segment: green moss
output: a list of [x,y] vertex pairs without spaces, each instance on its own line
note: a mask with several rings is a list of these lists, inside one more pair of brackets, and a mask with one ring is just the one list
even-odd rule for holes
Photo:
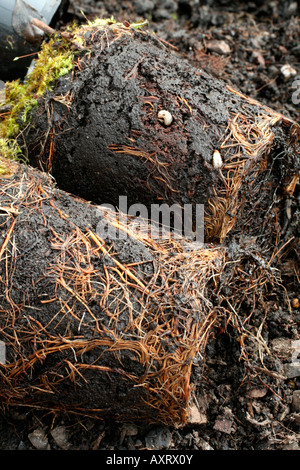
[[52,38],[48,43],[44,43],[38,55],[34,68],[24,81],[18,80],[6,83],[6,104],[10,106],[9,112],[5,114],[0,122],[0,153],[7,158],[11,158],[14,156],[20,157],[21,152],[19,147],[13,139],[17,136],[22,129],[27,125],[30,120],[32,110],[37,106],[38,100],[46,91],[50,89],[53,82],[70,71],[73,66],[74,55],[71,49],[70,44],[60,38]]
[[12,139],[4,138],[0,138],[0,155],[10,159],[13,160],[17,160],[21,159],[22,153],[22,152],[16,140]]
[[139,21],[134,23],[128,23],[127,27],[125,24],[126,22],[122,23],[115,20],[113,16],[105,19],[101,18],[97,18],[92,20],[87,20],[86,24],[81,25],[73,31],[73,36],[76,43],[82,46],[86,47],[86,33],[90,32],[101,31],[105,32],[107,27],[109,28],[111,27],[117,31],[119,27],[120,28],[131,28],[135,30],[140,30],[149,24],[147,19]]
[[[9,111],[2,114],[2,116],[0,111],[0,154],[10,159],[22,160],[22,153],[20,148],[15,139],[30,121],[31,113],[38,103],[38,99],[42,97],[58,78],[65,75],[70,72],[73,67],[74,59],[74,52],[70,43],[58,35],[49,40],[49,42],[43,44],[36,60],[34,68],[24,81],[18,80],[6,83],[5,93],[6,95],[5,104],[9,106]],[[103,29],[105,34],[105,28],[112,26],[112,28],[124,27],[124,23],[117,23],[113,17],[105,19],[98,19],[91,21],[87,20],[87,24],[76,28],[75,24],[68,29],[71,33],[72,32],[74,43],[86,47],[85,33],[88,32]],[[137,30],[141,29],[148,24],[147,19],[136,23],[131,23],[130,27]]]

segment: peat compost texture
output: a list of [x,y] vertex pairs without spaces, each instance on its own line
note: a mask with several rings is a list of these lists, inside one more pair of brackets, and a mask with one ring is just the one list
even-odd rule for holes
[[[22,133],[20,142],[31,163],[43,171],[2,160],[1,197],[1,305],[0,316],[1,340],[6,344],[7,362],[0,365],[1,397],[4,402],[127,420],[137,418],[177,425],[187,421],[192,387],[191,370],[205,361],[205,346],[215,326],[232,324],[244,341],[251,314],[241,321],[239,308],[247,297],[252,298],[251,311],[262,305],[276,286],[284,301],[289,302],[276,265],[278,254],[287,244],[292,251],[298,241],[289,228],[292,206],[287,204],[297,187],[299,164],[299,126],[291,120],[244,95],[190,64],[156,37],[147,32],[134,30],[130,25],[110,24],[82,28],[85,50],[79,53],[73,72],[63,78],[42,98],[29,126]],[[145,236],[146,230],[137,231],[130,218],[115,219],[115,213],[93,204],[111,203],[118,206],[120,194],[128,196],[128,203],[205,204],[205,245],[200,247],[188,239],[171,237],[162,241]],[[96,224],[103,219],[107,226],[116,228],[127,236],[123,239],[100,238]],[[165,127],[158,119],[158,112],[164,108],[173,115],[173,123]],[[216,169],[212,156],[217,149],[223,164]],[[247,351],[241,342],[243,356],[247,358]],[[56,187],[49,174],[54,176],[60,189]]]
[[224,249],[215,247],[199,250],[189,249],[185,240],[175,239],[159,243],[149,239],[140,239],[129,223],[117,227],[128,236],[113,243],[100,238],[94,225],[106,217],[105,224],[114,223],[114,218],[82,200],[75,199],[55,188],[49,176],[31,168],[11,163],[6,176],[1,179],[1,205],[5,214],[1,229],[1,339],[6,345],[6,364],[0,364],[1,396],[3,403],[92,415],[121,419],[147,419],[176,425],[186,421],[189,409],[191,368],[194,362],[201,360],[208,336],[216,319],[218,307],[209,300],[208,283],[215,287],[224,263]]

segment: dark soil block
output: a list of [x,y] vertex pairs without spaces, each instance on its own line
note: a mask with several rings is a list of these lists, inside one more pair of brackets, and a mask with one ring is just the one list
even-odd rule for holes
[[118,228],[127,237],[117,240],[103,240],[96,229],[101,221],[110,224],[110,218],[99,208],[55,188],[50,178],[37,170],[1,160],[1,165],[8,168],[7,173],[0,179],[2,219],[0,233],[0,298],[0,351],[6,350],[5,358],[1,353],[0,374],[0,396],[3,404],[27,406],[121,420],[139,419],[176,425],[186,422],[189,413],[192,366],[201,363],[207,339],[216,320],[218,308],[210,299],[209,291],[216,288],[217,280],[225,261],[223,248],[194,249],[184,240],[172,239],[156,242],[148,238],[140,239],[128,224]]
[[[202,70],[195,68],[155,36],[143,31],[136,31],[125,23],[83,27],[86,50],[80,53],[72,73],[60,79],[39,103],[39,107],[21,138],[31,164],[54,175],[60,189],[56,188],[47,173],[12,163],[1,181],[1,205],[4,217],[1,226],[1,280],[0,341],[6,348],[5,363],[0,364],[1,396],[4,403],[125,420],[142,419],[174,425],[186,423],[191,400],[193,366],[205,364],[205,346],[215,324],[224,330],[230,324],[241,345],[243,357],[248,358],[243,342],[249,333],[246,326],[258,306],[263,310],[275,285],[279,299],[285,298],[279,272],[273,268],[286,245],[292,253],[296,246],[299,227],[295,221],[299,158],[299,127],[296,123],[236,90]],[[206,244],[200,247],[183,238],[155,240],[136,233],[131,219],[114,220],[114,213],[87,202],[119,206],[120,196],[127,196],[129,205],[139,203],[150,207],[154,203],[204,205]],[[104,221],[108,228],[117,227],[127,237],[118,239],[100,236],[97,227]],[[164,110],[171,114],[171,122],[161,121],[160,114]],[[197,368],[197,379],[201,378],[201,368]]]
[[[170,47],[148,32],[136,31],[127,25],[113,24],[99,27],[84,27],[81,34],[86,40],[87,52],[78,58],[76,69],[70,75],[59,80],[52,92],[45,97],[24,136],[31,164],[52,173],[61,188],[98,204],[111,203],[119,207],[119,196],[128,196],[128,206],[139,202],[149,207],[153,204],[204,204],[206,241],[222,242],[228,233],[251,237],[263,232],[269,245],[278,238],[278,219],[281,226],[285,225],[284,206],[287,194],[286,188],[295,187],[299,169],[299,126],[291,120],[244,95],[202,70],[194,67]],[[158,119],[161,110],[169,111],[173,119],[170,125],[166,125]],[[217,151],[218,161],[213,161]]]

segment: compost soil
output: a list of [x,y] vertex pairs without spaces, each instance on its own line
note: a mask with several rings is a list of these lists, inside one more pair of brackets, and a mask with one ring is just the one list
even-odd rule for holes
[[[281,273],[291,305],[290,311],[282,301],[281,294],[274,291],[266,308],[255,312],[252,324],[259,333],[262,347],[256,369],[249,370],[249,363],[241,357],[241,340],[232,326],[219,330],[207,345],[205,366],[200,375],[195,371],[195,390],[193,395],[198,409],[190,423],[179,429],[159,425],[107,422],[84,416],[54,414],[31,408],[4,408],[0,418],[0,449],[15,450],[19,449],[120,450],[162,449],[175,450],[299,450],[300,439],[299,394],[300,384],[297,358],[300,314],[295,300],[299,295],[299,286],[294,275],[298,260],[288,259],[282,263]],[[264,1],[243,3],[231,0],[199,2],[195,0],[148,0],[127,2],[82,0],[73,0],[68,13],[81,22],[83,11],[87,18],[113,16],[119,21],[133,21],[149,17],[151,29],[162,39],[176,46],[182,57],[188,58],[194,66],[202,68],[248,95],[293,119],[299,121],[299,105],[293,97],[295,92],[295,80],[300,77],[300,53],[299,38],[300,34],[299,7],[297,2]],[[293,70],[288,78],[281,70],[285,64]],[[270,360],[273,366],[272,373],[268,368]]]

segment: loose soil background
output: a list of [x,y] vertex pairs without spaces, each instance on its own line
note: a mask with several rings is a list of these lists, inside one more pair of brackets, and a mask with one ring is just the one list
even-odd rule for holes
[[[180,429],[175,429],[138,423],[125,424],[99,421],[82,416],[58,416],[36,410],[3,408],[0,418],[0,449],[69,449],[84,450],[99,449],[122,450],[157,449],[190,450],[247,450],[270,449],[283,450],[290,449],[299,450],[300,440],[299,396],[300,380],[291,370],[291,355],[286,348],[289,342],[299,340],[300,309],[294,308],[291,313],[274,298],[270,317],[265,317],[265,312],[256,312],[255,322],[260,331],[264,345],[272,352],[277,345],[276,370],[279,378],[264,384],[254,381],[250,388],[246,372],[246,363],[240,359],[240,347],[234,332],[229,329],[211,340],[207,348],[207,362],[202,374],[202,382],[197,384],[197,395],[200,414],[194,417],[195,421]],[[150,27],[161,38],[175,45],[183,56],[188,57],[194,65],[205,69],[233,85],[241,91],[294,119],[299,121],[299,107],[292,98],[295,88],[295,80],[300,77],[300,7],[293,1],[264,1],[243,3],[232,0],[198,2],[197,0],[149,0],[117,1],[73,0],[69,12],[81,21],[83,11],[88,18],[95,16],[105,17],[113,15],[116,19],[133,21],[149,17]],[[288,283],[290,265],[285,265],[288,293],[291,301],[297,296],[297,286]],[[297,72],[288,79],[282,74],[281,69],[287,63]],[[282,370],[289,371],[290,376],[284,380],[279,377]],[[225,41],[228,47],[221,43],[222,51],[211,41]],[[268,359],[265,355],[264,360],[267,366]]]

